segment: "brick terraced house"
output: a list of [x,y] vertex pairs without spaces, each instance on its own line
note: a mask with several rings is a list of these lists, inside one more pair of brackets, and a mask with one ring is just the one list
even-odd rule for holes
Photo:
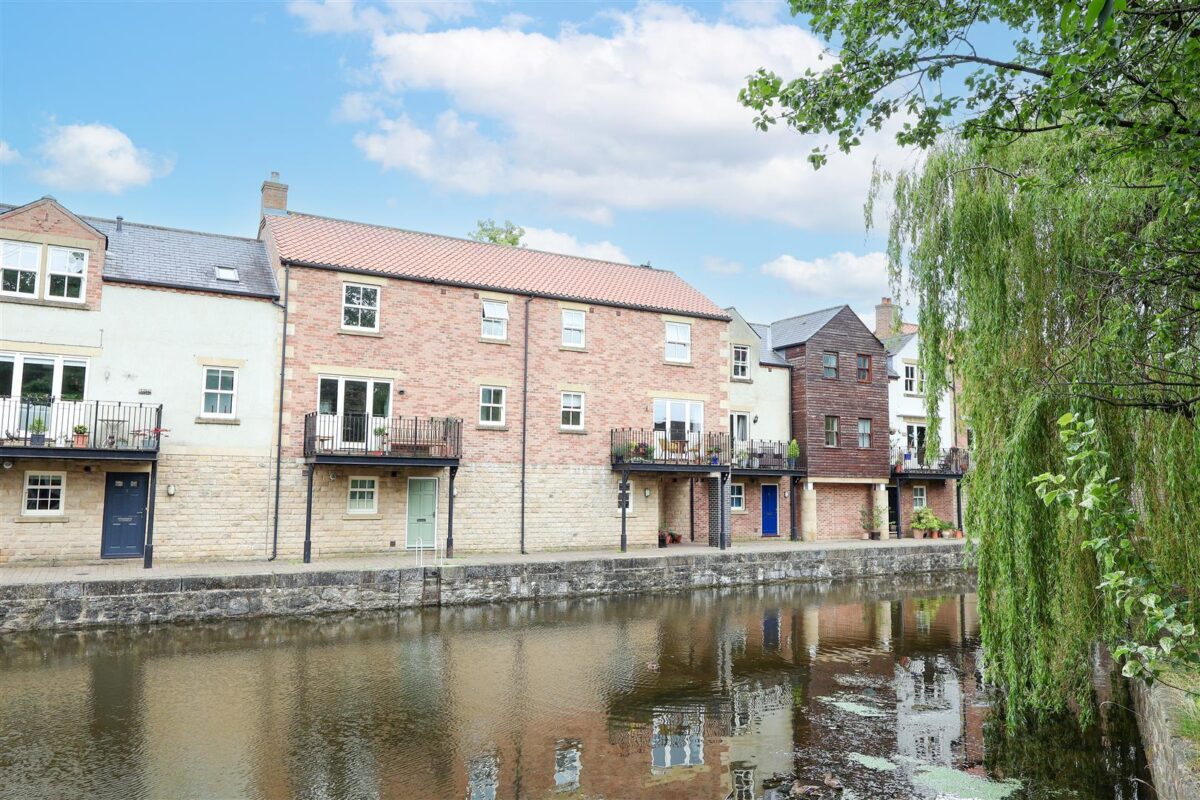
[[285,288],[286,347],[280,553],[313,555],[427,548],[437,545],[456,551],[521,551],[656,544],[660,534],[703,539],[710,524],[707,508],[727,486],[731,457],[726,410],[729,377],[728,314],[672,272],[319,217],[287,210],[287,187],[273,179],[263,185],[261,235]]
[[0,205],[0,562],[31,560],[79,562],[105,558],[138,558],[149,566],[155,553],[171,559],[262,557],[270,534],[268,505],[277,353],[276,286],[261,241],[74,215],[49,196],[20,207]]

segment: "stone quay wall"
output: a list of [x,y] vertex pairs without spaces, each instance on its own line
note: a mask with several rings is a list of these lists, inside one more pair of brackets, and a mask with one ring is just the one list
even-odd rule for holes
[[1178,730],[1180,715],[1187,713],[1186,706],[1193,702],[1178,690],[1160,683],[1147,687],[1141,680],[1132,680],[1130,684],[1143,744],[1157,796],[1161,800],[1193,800],[1200,797],[1200,753],[1194,743],[1180,736]]
[[443,563],[440,567],[369,570],[266,572],[262,574],[63,582],[57,583],[0,585],[0,632],[52,630],[278,616],[296,616],[358,611],[666,592],[772,583],[899,577],[914,574],[970,570],[965,548],[944,543],[933,545],[825,548],[766,552],[736,552],[482,564]]

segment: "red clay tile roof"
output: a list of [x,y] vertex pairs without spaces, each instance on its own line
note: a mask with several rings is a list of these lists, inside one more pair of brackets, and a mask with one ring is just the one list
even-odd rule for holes
[[405,278],[579,300],[628,307],[667,311],[688,315],[729,319],[723,310],[673,272],[528,249],[493,244],[289,212],[284,216],[266,216],[266,222],[284,262],[366,271]]

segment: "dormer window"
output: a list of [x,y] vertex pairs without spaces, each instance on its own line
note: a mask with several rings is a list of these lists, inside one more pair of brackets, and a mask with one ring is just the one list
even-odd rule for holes
[[76,302],[84,302],[88,258],[86,250],[58,247],[49,247],[47,299],[58,299]]
[[237,268],[224,266],[215,266],[216,279],[225,282],[240,282],[239,274]]
[[40,250],[38,245],[23,242],[5,241],[0,243],[0,293],[17,296],[36,297]]

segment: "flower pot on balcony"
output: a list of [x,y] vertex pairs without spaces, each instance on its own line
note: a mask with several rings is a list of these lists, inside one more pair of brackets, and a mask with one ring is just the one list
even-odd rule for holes
[[89,438],[87,433],[75,433],[73,436],[73,447],[78,448],[86,448],[88,445],[88,440]]
[[30,446],[37,447],[45,447],[46,436],[45,433],[30,433],[29,440]]

